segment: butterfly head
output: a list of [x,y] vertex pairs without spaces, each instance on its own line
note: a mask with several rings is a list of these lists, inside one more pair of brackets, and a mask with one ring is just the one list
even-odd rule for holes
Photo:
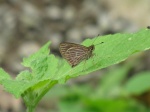
[[96,48],[94,47],[96,46],[92,45],[90,46],[89,47],[89,51],[92,51]]

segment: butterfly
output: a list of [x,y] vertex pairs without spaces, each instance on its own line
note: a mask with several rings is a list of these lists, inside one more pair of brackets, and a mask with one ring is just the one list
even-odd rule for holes
[[61,54],[63,58],[67,60],[67,62],[72,66],[70,67],[74,67],[76,66],[81,62],[84,60],[86,60],[93,56],[93,52],[95,48],[95,47],[96,46],[92,45],[88,47],[78,44],[66,42],[62,42],[64,43],[60,43],[59,49]]

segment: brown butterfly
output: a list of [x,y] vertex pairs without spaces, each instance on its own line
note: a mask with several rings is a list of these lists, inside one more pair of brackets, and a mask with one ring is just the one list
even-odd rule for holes
[[86,60],[93,56],[93,50],[96,48],[94,47],[96,46],[92,45],[88,47],[78,44],[66,42],[62,42],[64,43],[60,43],[59,49],[61,54],[63,58],[67,60],[69,64],[73,67],[79,64],[81,61]]

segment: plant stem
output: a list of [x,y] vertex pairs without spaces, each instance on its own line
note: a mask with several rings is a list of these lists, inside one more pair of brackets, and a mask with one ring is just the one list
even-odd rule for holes
[[31,106],[27,106],[27,112],[34,112],[35,108],[36,107]]
[[53,81],[53,82],[47,84],[46,86],[47,87],[43,89],[35,101],[35,105],[39,104],[38,103],[45,94],[49,91],[51,87],[57,83],[57,81]]

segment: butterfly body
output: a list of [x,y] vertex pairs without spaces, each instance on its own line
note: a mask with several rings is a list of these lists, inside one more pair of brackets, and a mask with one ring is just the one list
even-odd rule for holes
[[86,60],[93,56],[93,51],[95,47],[93,46],[95,45],[92,45],[88,47],[78,44],[66,42],[64,42],[60,44],[59,49],[61,54],[63,58],[67,60],[69,64],[73,67],[77,65],[84,60]]

